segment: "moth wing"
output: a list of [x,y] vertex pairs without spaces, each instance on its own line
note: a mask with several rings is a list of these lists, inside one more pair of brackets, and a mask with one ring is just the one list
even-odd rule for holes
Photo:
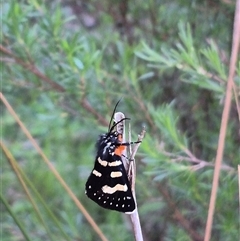
[[95,161],[95,165],[90,175],[86,184],[86,192],[87,196],[99,205],[104,208],[126,213],[135,211],[135,201],[133,197],[129,181],[124,167],[120,156],[114,155],[107,161],[100,159],[102,158],[97,157]]

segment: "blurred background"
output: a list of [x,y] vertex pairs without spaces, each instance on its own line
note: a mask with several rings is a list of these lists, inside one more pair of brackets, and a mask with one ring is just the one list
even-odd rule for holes
[[[136,193],[144,241],[203,240],[211,192],[212,180],[228,72],[235,5],[234,0],[182,0],[176,1],[154,0],[77,1],[11,0],[1,2],[2,16],[1,53],[2,93],[45,154],[109,240],[124,241],[134,240],[129,218],[124,214],[103,209],[85,196],[85,183],[93,167],[96,153],[95,144],[100,134],[105,133],[116,102],[122,98],[117,110],[131,118],[132,140],[136,140],[144,125],[147,132],[136,156],[137,173]],[[90,241],[101,240],[48,167],[2,102],[1,103],[2,138],[1,177],[1,229],[3,241],[42,240],[60,240]],[[213,224],[212,241],[238,241],[239,229],[237,167],[239,163],[239,151],[238,114],[234,98],[229,120],[225,149]],[[240,82],[240,63],[238,59],[237,74],[235,79],[236,87]],[[16,175],[22,176],[23,182]]]

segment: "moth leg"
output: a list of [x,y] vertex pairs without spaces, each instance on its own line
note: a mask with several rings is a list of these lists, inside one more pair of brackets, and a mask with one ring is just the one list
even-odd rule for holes
[[134,142],[127,142],[121,143],[118,145],[128,146],[134,144],[141,143],[141,141],[138,141]]

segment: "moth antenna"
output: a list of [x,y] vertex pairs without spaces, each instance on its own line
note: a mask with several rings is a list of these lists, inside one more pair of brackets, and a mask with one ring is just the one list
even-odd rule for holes
[[111,117],[108,128],[108,132],[109,134],[110,130],[112,130],[111,126],[112,120],[113,120],[116,109],[119,103],[122,99],[121,97],[120,101],[119,99],[115,106],[112,114]]
[[120,123],[125,120],[130,120],[130,118],[124,118],[114,124],[111,128],[108,133],[111,133],[115,126],[116,126]]

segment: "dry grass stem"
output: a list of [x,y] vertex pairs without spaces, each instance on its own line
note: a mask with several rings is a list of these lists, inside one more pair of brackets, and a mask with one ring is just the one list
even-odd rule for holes
[[239,50],[240,38],[240,0],[237,0],[236,5],[234,25],[233,32],[233,38],[231,55],[229,69],[229,73],[226,92],[226,96],[222,116],[220,131],[219,135],[218,148],[217,150],[215,166],[211,194],[209,206],[208,215],[206,226],[204,241],[210,241],[211,237],[212,226],[216,200],[220,174],[222,159],[224,151],[225,140],[230,109],[231,107],[232,94],[233,82],[237,62],[237,58]]
[[15,112],[2,93],[0,93],[0,98],[10,113],[16,121],[24,133],[28,138],[34,147],[48,166],[56,178],[59,182],[64,188],[68,194],[72,199],[76,205],[83,214],[89,223],[91,225],[102,241],[108,241],[108,240],[98,226],[90,215],[69,187],[65,182],[53,165],[46,156],[35,140],[25,126],[21,121],[18,116]]

